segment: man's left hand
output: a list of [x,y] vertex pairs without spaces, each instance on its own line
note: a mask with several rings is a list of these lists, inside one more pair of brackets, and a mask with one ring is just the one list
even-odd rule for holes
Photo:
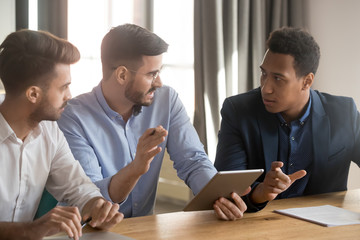
[[240,196],[236,193],[232,193],[231,195],[232,201],[223,197],[222,197],[217,200],[216,201],[213,206],[215,213],[218,219],[223,220],[231,220],[233,221],[242,218],[244,213],[247,209],[246,203],[242,200],[241,196],[248,194],[251,190],[249,186],[242,195]]
[[83,209],[83,215],[82,220],[84,221],[91,217],[93,219],[89,223],[90,226],[95,227],[102,229],[107,230],[120,222],[125,216],[119,211],[119,204],[110,202],[100,197],[91,199],[87,202]]

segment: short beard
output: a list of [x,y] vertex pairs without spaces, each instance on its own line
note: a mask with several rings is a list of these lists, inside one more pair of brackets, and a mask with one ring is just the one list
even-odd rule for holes
[[[125,96],[126,98],[134,103],[134,105],[143,106],[149,106],[151,105],[153,101],[147,102],[142,102],[142,99],[149,93],[156,90],[156,88],[155,87],[151,87],[144,95],[142,92],[133,92],[134,84],[134,78],[132,78],[130,83],[127,87],[125,91]],[[130,93],[131,92],[133,93]]]

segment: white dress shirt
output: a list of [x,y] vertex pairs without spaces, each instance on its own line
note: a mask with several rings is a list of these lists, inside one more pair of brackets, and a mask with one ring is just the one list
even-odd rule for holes
[[36,212],[45,186],[50,193],[59,201],[64,201],[71,205],[79,206],[80,211],[87,201],[96,196],[101,196],[100,191],[85,174],[79,163],[75,160],[63,135],[59,129],[56,122],[50,121],[43,121],[33,130],[29,133],[24,142],[18,138],[0,112],[0,214],[0,221],[9,221],[13,222],[26,221],[32,221]]

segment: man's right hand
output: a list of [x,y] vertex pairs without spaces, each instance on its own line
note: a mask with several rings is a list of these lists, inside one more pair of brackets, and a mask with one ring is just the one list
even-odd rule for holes
[[286,175],[286,174],[282,172],[281,167],[283,166],[283,162],[277,161],[272,162],[270,171],[265,175],[264,181],[256,186],[251,195],[250,198],[253,203],[263,203],[275,199],[277,195],[283,192],[289,188],[292,184],[292,183],[306,175],[306,170],[300,170],[290,175]]
[[150,164],[156,155],[162,151],[162,148],[157,145],[161,144],[164,140],[168,133],[166,129],[165,129],[160,125],[155,128],[148,128],[140,138],[137,146],[137,150],[135,158],[133,162],[136,169],[140,175],[144,174],[149,170]]
[[38,219],[30,223],[30,228],[31,234],[29,235],[39,236],[33,239],[41,239],[45,236],[49,236],[60,232],[64,232],[71,238],[78,240],[82,236],[81,217],[80,213],[77,207],[69,207],[57,206],[47,213]]
[[165,138],[169,132],[161,126],[157,126],[156,128],[148,128],[140,138],[137,145],[137,149],[135,158],[132,162],[112,176],[109,187],[109,194],[112,201],[120,203],[125,200],[136,184],[140,177],[148,171],[151,163],[156,155],[162,151],[162,148],[158,146],[160,144],[165,141]]

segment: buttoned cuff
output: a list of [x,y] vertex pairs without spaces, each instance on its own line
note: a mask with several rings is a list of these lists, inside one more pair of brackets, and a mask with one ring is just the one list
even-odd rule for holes
[[266,207],[266,206],[268,202],[267,200],[266,202],[257,204],[258,203],[253,203],[250,198],[250,194],[251,195],[253,191],[260,182],[256,182],[250,187],[252,188],[250,193],[244,196],[242,196],[243,201],[246,203],[247,207],[246,213],[247,212],[256,212],[261,210]]

